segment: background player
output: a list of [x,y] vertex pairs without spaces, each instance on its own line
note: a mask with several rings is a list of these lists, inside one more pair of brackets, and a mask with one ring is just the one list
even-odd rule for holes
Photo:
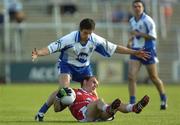
[[[67,87],[71,86],[70,85],[70,80],[72,80],[78,82],[82,82],[84,76],[92,76],[93,74],[90,63],[90,59],[94,51],[95,51],[102,55],[106,57],[110,57],[111,56],[115,53],[124,54],[131,54],[140,58],[144,60],[146,60],[146,58],[149,58],[149,54],[141,50],[136,51],[119,45],[116,45],[99,36],[94,33],[93,32],[95,28],[95,23],[92,19],[86,18],[81,21],[79,25],[79,30],[71,32],[70,34],[66,35],[63,37],[52,43],[46,47],[38,50],[34,49],[32,52],[32,60],[34,61],[37,57],[41,56],[45,56],[53,53],[60,52],[61,52],[61,55],[60,55],[58,60],[59,64],[58,68],[59,72],[59,78],[60,88]],[[56,93],[52,93],[47,101],[40,109],[37,115],[39,119],[43,118],[44,113],[46,113],[48,109],[53,103]]]
[[136,96],[136,80],[138,72],[139,71],[142,64],[145,65],[148,72],[150,78],[156,87],[160,95],[161,102],[160,109],[166,109],[167,105],[167,101],[165,93],[165,91],[163,83],[159,77],[158,74],[157,67],[158,59],[156,53],[156,40],[157,36],[155,23],[154,22],[152,18],[145,13],[144,12],[144,5],[142,1],[140,0],[134,0],[132,4],[133,9],[134,13],[134,17],[131,18],[129,22],[130,22],[131,32],[131,36],[130,40],[128,44],[128,47],[133,49],[135,50],[139,50],[143,49],[146,51],[150,52],[151,57],[149,59],[145,60],[143,60],[133,55],[130,56],[129,67],[129,72],[128,76],[129,80],[129,88],[130,102],[131,104],[135,103],[136,99],[135,94]]

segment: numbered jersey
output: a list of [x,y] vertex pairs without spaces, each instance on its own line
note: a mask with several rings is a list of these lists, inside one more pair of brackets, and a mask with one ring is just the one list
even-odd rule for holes
[[69,108],[73,116],[78,120],[80,120],[84,119],[83,111],[84,107],[85,106],[86,106],[90,103],[96,101],[98,97],[94,94],[93,93],[89,93],[82,89],[74,89],[74,90],[76,94],[76,98],[73,104],[69,106]]
[[114,44],[99,36],[93,33],[92,33],[88,39],[86,44],[84,45],[83,46],[80,42],[80,31],[74,31],[69,34],[61,38],[56,41],[51,43],[48,47],[50,53],[61,52],[61,53],[59,57],[59,61],[63,61],[64,62],[78,67],[82,67],[87,66],[90,64],[90,60],[91,56],[93,53],[95,51],[99,53],[104,56],[109,57],[113,54],[117,46]]

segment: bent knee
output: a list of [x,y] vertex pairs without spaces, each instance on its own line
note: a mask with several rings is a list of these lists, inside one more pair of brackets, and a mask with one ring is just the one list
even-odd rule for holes
[[62,111],[58,108],[55,108],[54,106],[54,112],[59,112]]
[[128,80],[131,81],[135,82],[136,80],[136,76],[129,74],[128,76]]
[[151,75],[150,78],[153,82],[159,80],[159,77],[155,75]]

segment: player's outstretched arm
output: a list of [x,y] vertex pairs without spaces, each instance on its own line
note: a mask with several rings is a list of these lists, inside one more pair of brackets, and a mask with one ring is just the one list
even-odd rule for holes
[[149,52],[148,52],[141,50],[133,50],[123,46],[118,45],[115,51],[115,53],[125,54],[129,54],[137,56],[139,58],[143,59],[144,60],[148,60],[146,59],[150,58]]
[[50,54],[49,49],[48,48],[44,48],[37,50],[35,47],[32,52],[32,61],[33,61],[40,56],[45,56]]

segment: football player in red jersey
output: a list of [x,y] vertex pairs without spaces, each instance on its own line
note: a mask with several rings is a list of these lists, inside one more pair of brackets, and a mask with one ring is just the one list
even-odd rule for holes
[[[96,89],[98,86],[98,81],[95,76],[86,76],[81,84],[81,88],[77,89],[74,89],[74,90],[76,94],[76,98],[74,102],[70,105],[68,106],[71,113],[78,121],[82,122],[86,122],[101,121],[111,120],[113,119],[116,112],[119,111],[125,113],[131,112],[140,113],[144,107],[148,104],[149,100],[149,98],[146,94],[138,103],[134,104],[125,104],[121,102],[118,98],[116,99],[110,104],[105,103],[103,99],[99,98],[98,97],[98,93],[97,95]],[[58,112],[63,110],[66,106],[61,103],[59,98],[57,97],[54,102],[54,108],[55,112]]]

